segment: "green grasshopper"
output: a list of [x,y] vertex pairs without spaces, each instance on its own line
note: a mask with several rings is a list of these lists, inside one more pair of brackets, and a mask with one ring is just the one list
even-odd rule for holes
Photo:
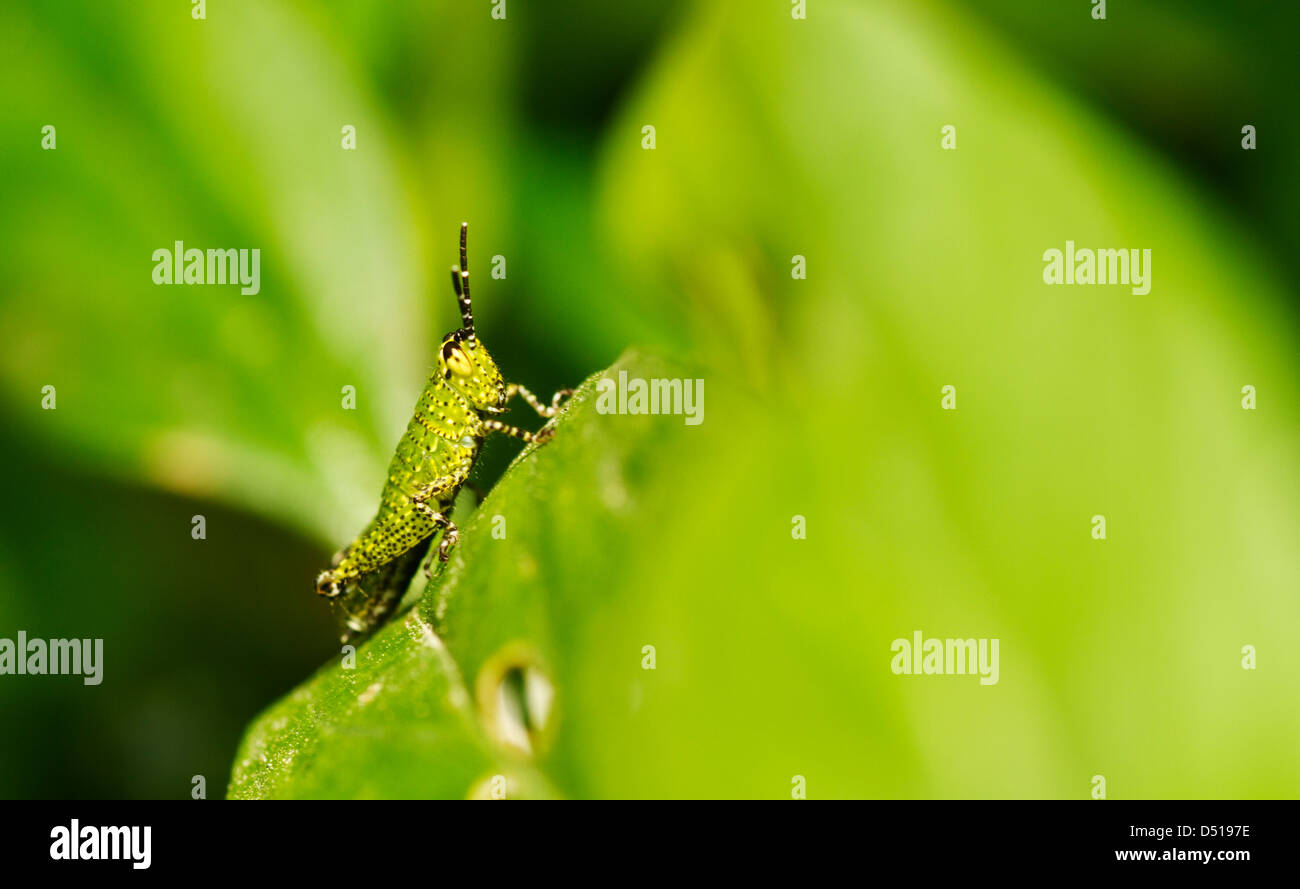
[[446,562],[460,535],[450,517],[458,491],[467,482],[486,434],[494,432],[541,444],[554,434],[551,426],[535,434],[489,417],[507,411],[507,404],[517,393],[543,418],[555,417],[562,399],[574,390],[562,389],[544,406],[525,386],[505,383],[497,365],[475,334],[471,303],[467,248],[468,222],[460,229],[460,264],[451,268],[452,284],[459,302],[463,327],[444,336],[436,365],[415,406],[414,413],[392,459],[376,516],[354,541],[334,557],[331,568],[319,573],[316,583],[317,594],[338,601],[345,626],[344,642],[366,634],[381,624],[401,599],[425,552],[425,574],[431,576],[433,534],[444,531],[436,552],[439,561]]

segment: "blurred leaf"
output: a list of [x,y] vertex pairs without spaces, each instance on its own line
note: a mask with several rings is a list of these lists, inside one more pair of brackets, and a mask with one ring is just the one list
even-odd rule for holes
[[[630,272],[678,299],[698,352],[763,392],[778,430],[752,432],[699,498],[730,503],[732,517],[702,519],[688,494],[672,514],[710,542],[708,554],[660,559],[654,589],[690,583],[673,626],[701,633],[689,655],[697,683],[709,607],[728,601],[754,649],[741,688],[763,687],[789,723],[806,719],[823,730],[807,742],[789,724],[763,726],[763,747],[825,795],[1079,796],[1098,771],[1126,796],[1268,796],[1299,792],[1300,712],[1282,704],[1300,672],[1300,657],[1282,629],[1300,619],[1294,540],[1300,539],[1300,393],[1293,367],[1297,346],[1280,275],[1169,166],[1063,93],[1041,83],[959,13],[932,4],[820,4],[804,22],[723,3],[700,6],[609,130],[603,176],[602,219]],[[1001,638],[1004,671],[994,689],[959,681],[920,683],[888,675],[889,642],[920,628],[929,634]],[[1071,239],[1083,246],[1152,248],[1154,290],[1141,297],[1122,287],[1046,287],[1041,255]],[[657,748],[697,760],[709,750],[715,774],[744,771],[742,725],[770,714],[729,705],[737,687],[727,683],[705,731],[671,721],[687,749]],[[824,635],[810,679],[827,697],[790,684],[789,636],[803,629]],[[765,561],[744,540],[805,514],[810,539]],[[797,601],[786,630],[763,621],[764,595]],[[1274,652],[1274,670],[1247,673],[1238,664],[1245,643]],[[1242,411],[1242,385],[1273,393],[1268,410]],[[1091,541],[1088,522],[1099,512],[1111,523],[1107,542]],[[728,488],[729,470],[755,450],[747,481]],[[635,135],[644,122],[657,126],[657,149],[643,151]],[[957,388],[959,410],[940,411],[941,386]],[[941,127],[957,126],[958,151],[940,150]],[[807,256],[807,281],[791,280],[792,256]],[[820,781],[808,773],[814,743],[824,751]],[[640,763],[637,742],[621,741],[620,757]],[[647,784],[666,777],[638,767]]]
[[[0,26],[10,36],[0,73],[27,88],[13,92],[0,137],[16,187],[0,219],[0,265],[7,275],[0,325],[25,334],[0,355],[0,397],[20,428],[113,476],[149,481],[174,491],[236,503],[333,542],[363,524],[382,479],[384,461],[426,376],[434,331],[454,327],[455,307],[442,270],[455,259],[455,227],[463,213],[492,216],[478,201],[440,209],[433,227],[414,178],[427,175],[436,195],[447,182],[491,195],[493,138],[477,139],[476,166],[460,164],[468,120],[419,139],[440,173],[416,171],[404,155],[408,141],[346,63],[346,36],[319,25],[306,9],[278,1],[218,8],[200,23],[173,2],[5,6]],[[154,285],[152,253],[179,240],[188,247],[260,249],[261,291],[247,296],[236,286]],[[500,80],[476,78],[463,100],[487,108]],[[45,384],[58,389],[58,413],[39,410]],[[39,149],[44,124],[57,126],[57,150]],[[357,151],[341,150],[342,125],[357,127]],[[483,52],[462,73],[469,78],[494,59]],[[342,410],[343,386],[356,387],[356,410]],[[435,234],[441,260],[432,263],[422,247]],[[467,29],[490,27],[487,16],[474,16]]]
[[[1288,149],[1300,139],[1300,120],[1294,113],[1294,85],[1300,77],[1300,60],[1290,44],[1300,18],[1294,5],[1265,2],[1220,3],[1215,0],[1156,0],[1112,6],[1105,23],[1091,20],[1091,7],[1074,4],[1025,4],[1016,0],[987,0],[971,5],[971,12],[1008,36],[1020,57],[1066,85],[1103,116],[1117,121],[1194,172],[1215,202],[1214,212],[1252,230],[1257,240],[1272,250],[1271,259],[1295,279],[1300,269],[1300,223],[1293,209],[1300,195],[1300,179],[1291,174],[1295,154]],[[1242,151],[1242,126],[1254,125],[1259,140],[1257,150]],[[1300,310],[1300,298],[1291,293],[1292,324]]]

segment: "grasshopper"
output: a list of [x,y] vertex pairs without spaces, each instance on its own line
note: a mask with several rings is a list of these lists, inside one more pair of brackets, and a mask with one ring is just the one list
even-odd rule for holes
[[[380,625],[399,602],[424,555],[424,571],[430,578],[433,556],[445,564],[460,535],[450,517],[458,491],[466,484],[486,434],[498,433],[541,444],[554,435],[552,426],[533,433],[495,419],[515,395],[521,396],[542,418],[553,418],[570,389],[560,389],[546,406],[522,385],[505,382],[493,359],[476,335],[472,312],[467,247],[468,222],[460,228],[460,264],[451,268],[452,285],[459,303],[463,326],[443,337],[436,365],[417,402],[412,417],[394,452],[376,515],[354,541],[335,556],[331,567],[317,575],[316,593],[339,602],[345,626],[344,642],[365,634]],[[435,551],[432,547],[432,536],[440,530],[444,533]]]

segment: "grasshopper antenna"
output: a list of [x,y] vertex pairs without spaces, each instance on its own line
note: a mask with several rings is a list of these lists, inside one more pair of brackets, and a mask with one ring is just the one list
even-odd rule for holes
[[467,338],[471,347],[475,344],[475,334],[471,303],[467,248],[467,241],[468,223],[463,221],[460,232],[460,265],[451,267],[451,272],[453,287],[459,301],[464,328],[467,332]]

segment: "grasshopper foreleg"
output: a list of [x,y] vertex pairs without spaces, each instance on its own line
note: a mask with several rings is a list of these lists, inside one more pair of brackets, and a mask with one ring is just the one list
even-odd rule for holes
[[558,411],[562,399],[573,394],[575,390],[569,389],[561,389],[554,394],[549,406],[543,405],[532,392],[522,385],[511,383],[507,388],[507,400],[518,394],[542,417],[550,418],[555,416]]
[[549,440],[554,434],[554,427],[545,427],[535,433],[493,419],[484,421],[484,428],[490,432],[496,432],[520,439],[526,442],[541,444]]

